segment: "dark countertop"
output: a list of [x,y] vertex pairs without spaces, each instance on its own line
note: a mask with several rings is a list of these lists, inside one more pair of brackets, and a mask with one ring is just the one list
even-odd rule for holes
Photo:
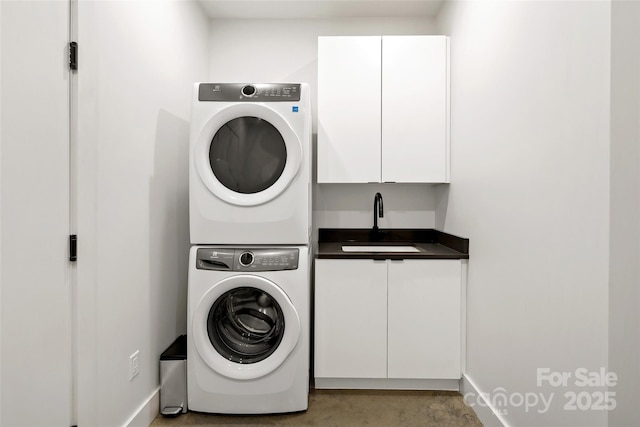
[[[335,229],[319,228],[318,249],[316,255],[317,259],[469,259],[469,239],[459,237],[433,229],[380,229],[376,234],[370,229]],[[415,246],[421,252],[344,252],[341,247],[345,245],[360,245],[373,246],[382,245]]]

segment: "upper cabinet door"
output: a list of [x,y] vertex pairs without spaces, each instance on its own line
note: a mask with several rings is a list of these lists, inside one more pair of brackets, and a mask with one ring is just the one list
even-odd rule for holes
[[383,36],[382,44],[382,182],[411,182],[434,183],[449,182],[449,150],[448,119],[449,101],[448,38],[444,36]]
[[380,182],[381,178],[381,42],[381,36],[359,36],[357,37],[319,37],[318,45],[318,182],[323,183],[345,182],[354,183]]

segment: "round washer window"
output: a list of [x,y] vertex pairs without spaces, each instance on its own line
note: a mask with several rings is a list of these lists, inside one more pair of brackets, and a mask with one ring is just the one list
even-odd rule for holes
[[281,176],[285,167],[287,156],[286,144],[280,132],[268,121],[255,117],[238,117],[227,122],[216,132],[210,144],[209,159],[212,172],[221,184],[233,191],[245,194],[254,194],[265,190],[272,186]]
[[262,290],[250,287],[239,287],[226,292],[217,299],[210,310],[207,321],[207,330],[209,339],[214,347],[225,359],[242,364],[249,364],[259,362],[267,358],[275,351],[282,340],[284,333],[285,325],[283,312],[274,298]]

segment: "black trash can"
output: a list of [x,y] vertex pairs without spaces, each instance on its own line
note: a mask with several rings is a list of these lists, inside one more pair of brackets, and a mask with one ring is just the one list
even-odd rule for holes
[[168,417],[174,417],[187,412],[187,369],[186,365],[187,353],[187,335],[182,335],[177,338],[162,354],[160,358],[160,379],[161,383],[160,394],[160,411],[163,416]]

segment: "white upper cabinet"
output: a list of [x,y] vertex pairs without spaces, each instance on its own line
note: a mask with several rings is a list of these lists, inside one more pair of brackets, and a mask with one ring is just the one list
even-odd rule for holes
[[318,44],[318,176],[318,182],[380,182],[381,144],[380,130],[381,126],[381,38],[377,36],[365,37],[320,37]]
[[318,183],[348,182],[352,183],[375,182],[438,183],[449,182],[449,101],[448,38],[444,36],[357,36],[353,37],[319,37],[318,46]]
[[448,39],[443,36],[384,36],[382,43],[382,182],[425,182],[429,183],[448,182],[448,60]]

